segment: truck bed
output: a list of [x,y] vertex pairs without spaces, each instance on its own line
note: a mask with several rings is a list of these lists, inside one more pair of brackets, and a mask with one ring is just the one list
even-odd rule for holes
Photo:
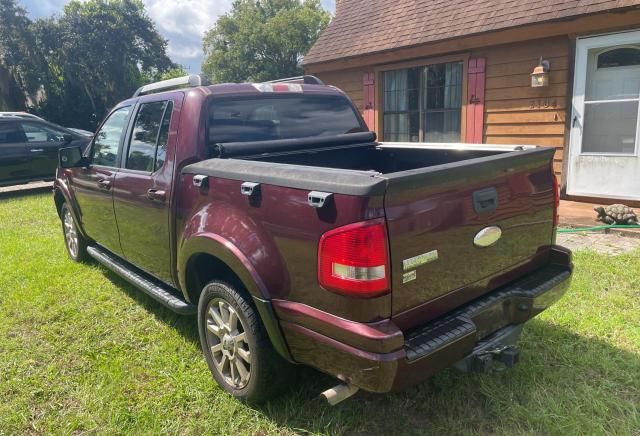
[[349,195],[375,195],[384,193],[387,180],[401,178],[419,172],[439,172],[463,165],[477,165],[481,163],[513,158],[518,155],[525,157],[532,152],[536,152],[536,147],[508,145],[406,143],[380,143],[376,144],[355,144],[342,147],[314,148],[307,150],[290,152],[240,153],[230,153],[223,157],[209,159],[184,167],[183,174],[198,174],[229,179],[271,184],[292,188],[318,190]]
[[[553,149],[529,147],[458,144],[419,144],[379,143],[289,152],[280,152],[212,159],[188,166],[182,172],[303,190],[369,197],[383,207],[387,226],[391,264],[391,314],[403,328],[410,328],[418,322],[433,319],[496,288],[505,279],[517,271],[544,264],[554,237],[554,184],[552,167]],[[476,244],[477,238],[488,228],[500,230],[499,243],[483,246]],[[318,221],[325,219],[319,214]]]
[[374,146],[355,146],[342,149],[312,150],[288,154],[271,154],[263,156],[251,157],[252,160],[275,163],[374,172],[383,175],[406,171],[432,167],[459,162],[501,155],[512,152],[516,149],[521,152],[526,147],[510,146],[493,146],[464,144],[406,143],[381,143]]

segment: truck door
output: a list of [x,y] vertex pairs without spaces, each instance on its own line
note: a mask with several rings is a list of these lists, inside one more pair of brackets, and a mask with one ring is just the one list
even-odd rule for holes
[[72,169],[71,183],[79,209],[79,216],[81,224],[88,236],[102,246],[117,254],[122,255],[117,225],[113,207],[113,187],[115,176],[118,170],[118,157],[121,152],[126,129],[132,107],[128,106],[119,108],[112,112],[97,132],[89,149],[91,162],[88,167]]
[[21,181],[30,178],[30,173],[29,156],[26,146],[26,138],[23,132],[19,128],[16,122],[13,121],[5,122],[0,122],[0,185],[7,185],[14,181]]
[[64,132],[46,125],[39,121],[35,120],[29,120],[27,121],[20,121],[19,123],[27,139],[26,147],[31,159],[31,171],[34,178],[54,179],[58,161],[58,150],[65,145]]
[[120,169],[116,175],[114,186],[114,208],[119,229],[120,239],[124,257],[137,267],[168,283],[173,283],[171,263],[170,205],[172,186],[174,156],[178,119],[177,110],[183,94],[179,93],[170,95],[142,97],[137,108],[131,130],[126,142]]

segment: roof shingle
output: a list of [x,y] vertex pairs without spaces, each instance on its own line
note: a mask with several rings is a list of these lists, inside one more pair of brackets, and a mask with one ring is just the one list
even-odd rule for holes
[[562,19],[640,5],[640,0],[541,0],[533,1],[511,0],[341,0],[335,17],[304,59],[306,65],[421,44],[518,26]]

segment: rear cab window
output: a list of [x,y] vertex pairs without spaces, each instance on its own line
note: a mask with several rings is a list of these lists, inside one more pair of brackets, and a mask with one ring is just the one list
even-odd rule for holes
[[272,93],[259,96],[243,97],[223,97],[212,100],[209,109],[209,145],[242,142],[281,140],[312,137],[333,136],[368,131],[348,99],[339,95],[311,95],[288,93]]

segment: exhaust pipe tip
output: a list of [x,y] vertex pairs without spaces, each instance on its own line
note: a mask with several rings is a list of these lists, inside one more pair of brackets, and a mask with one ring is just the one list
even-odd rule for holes
[[321,395],[327,401],[329,405],[334,406],[343,401],[354,395],[359,391],[359,387],[349,384],[340,384],[321,393]]

